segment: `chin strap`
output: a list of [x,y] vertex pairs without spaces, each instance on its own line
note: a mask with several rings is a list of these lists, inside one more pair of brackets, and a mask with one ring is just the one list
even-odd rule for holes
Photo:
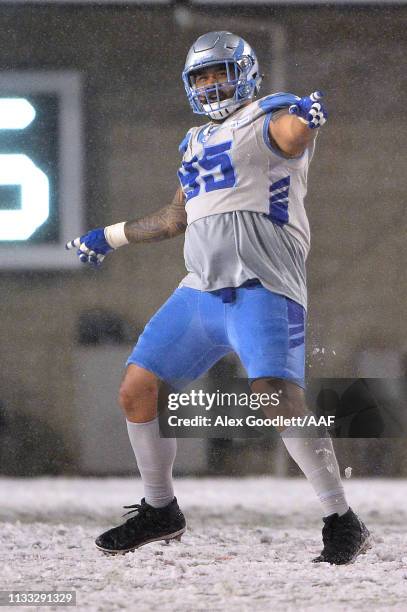
[[[244,103],[246,101],[241,101],[216,110],[207,110],[206,115],[215,120],[222,119],[230,115],[240,108]],[[210,106],[205,104],[203,107],[206,111],[205,106]]]

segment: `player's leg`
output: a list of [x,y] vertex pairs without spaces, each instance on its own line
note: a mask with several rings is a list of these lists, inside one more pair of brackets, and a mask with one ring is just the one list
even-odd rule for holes
[[[219,341],[218,334],[210,337],[204,327],[200,311],[201,292],[187,288],[177,289],[146,326],[127,362],[127,368],[119,393],[120,404],[126,416],[128,432],[145,488],[145,499],[151,505],[157,507],[163,506],[173,498],[172,469],[176,452],[176,440],[172,438],[160,438],[157,411],[158,399],[164,405],[170,387],[181,388],[208,370],[210,366],[230,350]],[[216,300],[212,309],[213,320],[222,319],[221,301]]]
[[[324,517],[336,513],[340,516],[345,514],[349,508],[341,481],[339,467],[335,455],[331,439],[326,431],[314,425],[303,427],[292,425],[288,427],[277,427],[283,441],[289,453],[300,468],[312,486],[320,501]],[[274,418],[281,415],[288,418],[305,416],[310,413],[306,405],[304,390],[296,384],[284,379],[272,378],[263,378],[252,381],[251,389],[256,393],[279,394],[280,401],[278,406],[270,405],[262,408],[267,417]]]
[[160,437],[159,431],[157,411],[161,382],[155,374],[131,363],[127,367],[119,392],[119,402],[126,417],[128,433],[143,484],[145,495],[140,504],[128,507],[133,515],[126,522],[103,533],[96,540],[97,547],[107,553],[114,554],[131,551],[147,543],[158,540],[180,538],[186,527],[185,519],[174,496],[172,477],[172,469],[176,454],[176,439]]
[[[279,404],[275,406],[271,405],[264,409],[268,416],[298,417],[307,415],[304,390],[305,348],[305,311],[301,306],[281,295],[273,293],[262,287],[238,289],[235,313],[231,312],[230,330],[236,346],[236,350],[251,379],[253,392],[274,394],[279,393]],[[348,509],[331,440],[328,436],[321,438],[316,427],[311,428],[290,427],[286,429],[278,427],[288,451],[313,486],[321,502],[324,514],[344,514]]]
[[[279,394],[280,401],[277,406],[271,405],[263,409],[268,416],[300,417],[309,414],[306,404],[304,391],[305,347],[305,312],[302,307],[289,299],[260,287],[253,289],[239,289],[237,295],[236,310],[231,309],[230,332],[235,348],[252,381],[252,390],[257,393]],[[327,433],[314,426],[302,428],[297,425],[278,428],[286,448],[313,487],[321,503],[329,524],[332,528],[332,520],[339,521],[336,533],[343,533],[343,529],[354,533],[349,538],[345,537],[340,545],[329,546],[320,560],[329,560],[334,563],[346,563],[360,552],[366,540],[367,530],[349,508],[341,481],[339,469],[331,439]],[[329,534],[336,532],[330,528]]]
[[[324,516],[323,540],[324,548],[314,562],[328,562],[332,564],[341,564],[350,563],[370,546],[369,533],[366,527],[348,505],[341,480],[339,468],[331,438],[326,430],[315,425],[306,426],[293,425],[277,428],[290,455],[300,468],[312,486],[321,503]],[[296,384],[286,380],[275,378],[264,378],[253,381],[251,386],[254,393],[280,394],[280,403],[277,407],[271,405],[263,408],[265,414],[271,418],[280,415],[287,417],[301,417],[310,414],[306,405],[304,390]]]
[[172,469],[176,454],[176,439],[160,437],[157,410],[159,395],[163,395],[165,387],[155,374],[135,364],[128,364],[119,392],[119,402],[126,417],[128,434],[144,486],[145,500],[151,507],[160,508],[168,505],[174,498],[174,492],[172,480]]
[[[133,512],[138,513],[123,524],[104,533],[96,541],[97,546],[106,552],[114,553],[130,551],[153,540],[178,538],[185,529],[185,520],[174,496],[172,480],[172,469],[176,452],[176,439],[160,438],[157,413],[159,396],[166,393],[165,383],[177,388],[196,378],[205,372],[230,349],[204,329],[199,312],[200,291],[184,288],[177,290],[148,323],[127,362],[127,368],[119,393],[120,404],[126,416],[129,435],[145,490],[145,497],[140,504],[135,504]],[[223,322],[222,311],[220,302],[218,319]],[[213,315],[216,320],[216,307]]]

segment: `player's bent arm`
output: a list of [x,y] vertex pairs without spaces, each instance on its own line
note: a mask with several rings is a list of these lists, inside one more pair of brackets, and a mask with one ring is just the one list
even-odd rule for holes
[[178,188],[172,203],[159,210],[156,212],[139,219],[128,221],[124,224],[124,233],[127,241],[131,243],[150,242],[158,241],[174,237],[184,233],[187,226],[184,195],[181,188]]
[[270,120],[269,129],[269,135],[272,140],[285,155],[295,157],[301,155],[316,135],[316,131],[311,129],[296,116],[288,113],[288,109],[285,114],[280,115],[274,122]]

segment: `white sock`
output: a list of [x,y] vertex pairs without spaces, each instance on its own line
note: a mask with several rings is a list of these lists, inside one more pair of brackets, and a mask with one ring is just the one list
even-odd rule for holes
[[172,469],[176,454],[176,438],[160,438],[158,417],[151,421],[143,423],[134,423],[127,420],[127,427],[130,440],[136,459],[138,468],[143,482],[146,502],[153,507],[159,508],[167,505],[174,499],[174,493],[172,481]]
[[[346,513],[349,508],[341,481],[339,469],[332,442],[331,437],[312,437],[304,432],[304,427],[290,426],[282,432],[281,436],[290,455],[298,465],[314,489],[322,505],[324,517],[336,513],[340,516]],[[309,431],[309,434],[316,434],[316,427],[314,431]]]

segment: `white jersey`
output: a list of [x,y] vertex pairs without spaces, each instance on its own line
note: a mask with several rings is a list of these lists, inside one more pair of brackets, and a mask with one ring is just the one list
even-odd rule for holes
[[275,224],[263,214],[246,211],[236,211],[202,218],[189,225],[186,230],[184,252],[185,262],[188,274],[181,282],[180,286],[186,286],[203,291],[213,291],[226,287],[238,287],[248,280],[256,278],[269,290],[287,297],[307,308],[306,271],[305,263],[306,255],[299,242],[281,227]]
[[238,211],[250,211],[266,215],[272,222],[281,227],[299,242],[306,257],[310,244],[309,224],[304,206],[304,200],[307,189],[307,172],[314,150],[314,141],[310,144],[302,155],[297,158],[285,158],[271,145],[268,129],[273,113],[277,109],[275,101],[278,96],[290,96],[290,94],[276,94],[253,102],[235,113],[221,124],[209,123],[201,127],[193,127],[188,133],[181,146],[184,154],[178,175],[185,195],[188,225],[209,216]]

